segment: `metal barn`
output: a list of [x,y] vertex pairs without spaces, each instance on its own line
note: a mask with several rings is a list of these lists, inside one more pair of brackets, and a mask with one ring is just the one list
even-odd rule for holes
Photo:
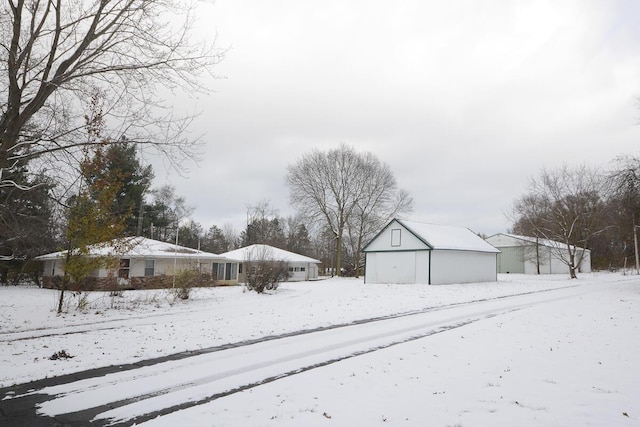
[[469,229],[462,227],[430,224],[412,221],[393,219],[364,247],[365,259],[365,283],[426,284],[444,284],[497,281],[497,255],[499,251]]
[[[498,273],[525,274],[569,274],[569,268],[565,260],[569,259],[569,252],[565,245],[559,242],[532,237],[501,233],[489,237],[485,240],[501,251],[498,258]],[[591,272],[591,263],[590,250],[572,246],[570,250],[575,251],[577,271],[584,273]]]

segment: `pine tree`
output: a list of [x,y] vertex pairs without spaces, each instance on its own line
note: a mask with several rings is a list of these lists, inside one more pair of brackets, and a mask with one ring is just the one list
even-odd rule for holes
[[0,186],[0,262],[0,283],[7,285],[10,276],[17,282],[26,271],[31,271],[34,280],[38,280],[37,270],[33,269],[28,261],[33,257],[54,249],[55,245],[53,218],[53,208],[49,198],[49,191],[52,187],[50,180],[44,176],[30,176],[27,166],[22,165],[14,167],[10,172],[5,171],[5,179],[12,181],[24,183],[29,189],[24,191],[13,186]]

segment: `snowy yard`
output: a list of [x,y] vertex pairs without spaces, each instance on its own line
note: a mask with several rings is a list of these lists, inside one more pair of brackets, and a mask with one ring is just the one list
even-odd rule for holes
[[[521,306],[442,332],[310,370],[148,421],[150,425],[282,426],[427,425],[451,426],[542,425],[640,426],[640,324],[640,279],[636,276],[593,273],[570,282],[565,276],[535,277],[501,275],[498,283],[435,286],[417,285],[363,285],[362,280],[338,278],[315,282],[287,283],[268,296],[243,291],[242,287],[197,289],[189,301],[174,301],[167,291],[130,291],[115,299],[101,293],[89,294],[86,300],[70,299],[67,314],[55,316],[56,291],[33,288],[0,287],[0,387],[107,365],[128,363],[175,353],[366,319],[452,305],[460,319],[472,320],[472,301],[508,301],[504,296],[523,294]],[[73,357],[50,361],[52,354],[64,350]]]

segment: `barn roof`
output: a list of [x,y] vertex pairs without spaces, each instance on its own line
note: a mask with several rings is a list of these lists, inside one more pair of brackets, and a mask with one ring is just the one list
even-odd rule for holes
[[[127,237],[120,239],[115,239],[109,242],[102,243],[89,246],[89,256],[97,257],[106,256],[117,256],[121,258],[167,258],[214,259],[225,260],[224,256],[202,251],[173,244],[142,237]],[[64,258],[67,252],[66,250],[38,256],[34,259],[42,261]],[[117,250],[118,246],[126,248],[123,253]]]
[[[469,229],[464,227],[447,225],[439,225],[407,220],[401,220],[396,218],[389,222],[378,235],[379,235],[393,223],[396,222],[401,225],[423,242],[430,248],[436,250],[454,250],[499,253],[500,251]],[[363,252],[378,237],[376,236],[364,247]]]
[[306,256],[291,252],[268,245],[260,244],[255,244],[249,246],[223,253],[221,256],[238,261],[254,260],[259,259],[272,261],[301,262],[314,263],[319,264],[321,261]]
[[413,221],[401,220],[395,220],[434,249],[449,250],[461,250],[498,253],[501,252],[468,228],[457,226],[432,224]]
[[[555,249],[566,249],[566,244],[556,241],[548,239],[532,237],[506,233],[499,233],[494,235],[487,238],[487,239],[491,239],[492,237],[501,235],[517,240],[521,241],[525,244],[536,244]],[[572,244],[571,248],[573,251],[576,247]],[[588,251],[590,249],[585,249]]]

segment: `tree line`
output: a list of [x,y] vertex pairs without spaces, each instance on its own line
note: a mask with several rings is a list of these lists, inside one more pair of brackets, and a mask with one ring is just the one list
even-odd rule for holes
[[[74,186],[63,200],[50,197],[55,184],[35,186],[27,191],[9,187],[0,187],[0,210],[4,226],[0,231],[0,253],[6,258],[0,265],[0,278],[4,284],[27,277],[37,281],[38,268],[28,261],[38,255],[63,249],[67,251],[65,281],[71,284],[96,267],[83,259],[90,248],[119,237],[141,236],[218,254],[253,244],[265,244],[318,259],[323,263],[329,274],[360,275],[362,270],[361,250],[364,243],[392,217],[411,210],[412,200],[406,191],[399,190],[390,168],[369,153],[360,153],[345,145],[326,152],[314,151],[291,166],[289,172],[292,203],[299,208],[295,215],[283,218],[269,200],[263,200],[247,207],[245,228],[238,233],[231,224],[204,226],[192,219],[193,208],[169,185],[152,189],[154,174],[151,166],[142,164],[138,154],[137,145],[125,138],[110,142],[103,134],[103,119],[100,98],[96,96],[86,117],[88,133],[87,137],[95,142],[83,148],[83,155],[78,165],[78,177]],[[314,199],[303,195],[305,191],[326,191],[324,205],[314,205]],[[307,187],[298,186],[295,177],[312,176],[311,167],[325,171],[315,179],[306,181]],[[333,169],[324,169],[328,163],[337,160]]]

